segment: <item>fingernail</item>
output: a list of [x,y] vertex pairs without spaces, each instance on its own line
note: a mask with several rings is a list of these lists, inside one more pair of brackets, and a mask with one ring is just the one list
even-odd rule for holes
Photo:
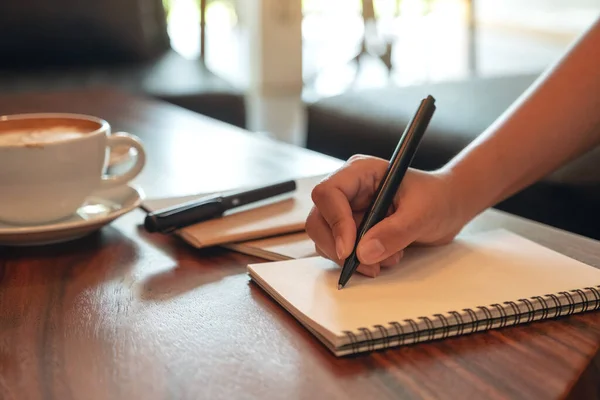
[[338,259],[342,260],[344,255],[344,250],[342,237],[341,236],[337,236],[335,241],[336,245],[336,252]]
[[360,255],[361,261],[367,264],[372,264],[378,261],[378,259],[385,253],[385,248],[379,240],[375,239],[371,239],[361,245],[360,250]]

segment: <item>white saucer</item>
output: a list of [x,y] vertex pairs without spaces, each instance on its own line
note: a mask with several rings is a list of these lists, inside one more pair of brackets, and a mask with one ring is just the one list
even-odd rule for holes
[[92,233],[139,206],[144,199],[145,195],[141,189],[131,185],[125,185],[95,192],[87,198],[85,203],[69,218],[59,221],[38,225],[14,225],[0,222],[0,246],[27,246],[53,244],[77,239]]

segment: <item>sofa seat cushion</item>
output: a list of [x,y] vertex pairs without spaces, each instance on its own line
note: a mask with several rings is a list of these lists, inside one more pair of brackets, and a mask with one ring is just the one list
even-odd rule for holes
[[[471,79],[462,81],[451,81],[404,87],[387,87],[353,91],[323,99],[308,105],[307,148],[344,159],[358,152],[390,159],[400,136],[423,98],[430,94],[436,98],[436,111],[416,155],[412,165],[418,169],[430,170],[442,166],[459,152],[494,122],[536,79],[536,74]],[[564,185],[600,185],[600,149],[598,147],[543,179]]]
[[423,98],[430,94],[435,97],[437,108],[416,156],[414,165],[426,169],[435,168],[442,165],[463,148],[492,123],[535,79],[537,75],[528,75],[433,83],[403,87],[392,86],[352,91],[320,100],[308,105],[307,147],[345,159],[358,152],[388,158],[392,155],[399,138]]

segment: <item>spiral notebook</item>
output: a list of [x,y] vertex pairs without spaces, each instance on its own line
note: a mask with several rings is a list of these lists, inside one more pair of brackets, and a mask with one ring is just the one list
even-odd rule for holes
[[248,265],[249,276],[331,350],[337,356],[359,353],[456,336],[593,310],[600,306],[600,270],[554,251],[506,230],[495,230],[481,233],[459,236],[451,244],[435,247],[409,247],[400,265],[386,269],[375,279],[356,274],[343,290],[336,289],[340,268],[332,262],[320,257]]

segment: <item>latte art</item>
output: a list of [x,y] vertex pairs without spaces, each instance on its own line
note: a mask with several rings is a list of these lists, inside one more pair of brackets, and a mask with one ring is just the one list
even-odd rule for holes
[[0,146],[20,146],[55,143],[83,136],[87,133],[81,131],[81,128],[70,126],[55,126],[35,129],[0,131]]

